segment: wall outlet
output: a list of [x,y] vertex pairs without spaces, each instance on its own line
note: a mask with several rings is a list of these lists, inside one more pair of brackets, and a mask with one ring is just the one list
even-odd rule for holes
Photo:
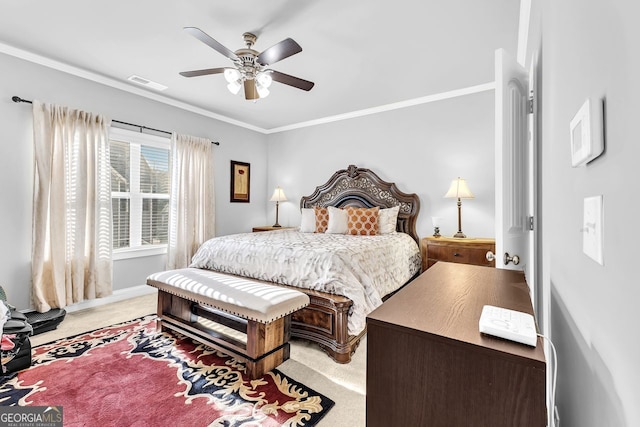
[[556,405],[554,408],[553,420],[554,422],[553,427],[560,427],[560,419],[559,415],[558,408]]

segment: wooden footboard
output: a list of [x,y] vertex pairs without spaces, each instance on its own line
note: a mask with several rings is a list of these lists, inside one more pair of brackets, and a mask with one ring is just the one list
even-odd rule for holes
[[333,359],[339,363],[350,363],[352,355],[355,351],[365,333],[366,329],[356,336],[349,335],[347,327],[349,309],[354,302],[343,296],[329,294],[318,291],[294,288],[310,296],[310,305],[292,314],[291,333],[292,337],[305,339],[317,343]]
[[[348,297],[300,288],[293,288],[308,295],[311,303],[306,307],[292,314],[292,329],[291,334],[293,338],[300,338],[315,342],[333,359],[339,363],[349,363],[362,338],[366,333],[366,328],[356,336],[348,334],[348,312],[353,303]],[[383,302],[420,275],[418,271],[410,280],[397,290],[383,297]],[[289,287],[284,285],[276,285],[278,286]]]

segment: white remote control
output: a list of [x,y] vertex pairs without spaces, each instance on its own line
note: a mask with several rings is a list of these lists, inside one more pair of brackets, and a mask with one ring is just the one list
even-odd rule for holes
[[537,342],[537,336],[534,318],[531,314],[489,305],[484,305],[479,322],[479,332],[536,347]]

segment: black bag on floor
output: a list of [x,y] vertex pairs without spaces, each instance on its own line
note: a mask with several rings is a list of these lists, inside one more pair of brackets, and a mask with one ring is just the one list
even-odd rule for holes
[[3,326],[1,347],[0,352],[0,361],[2,369],[1,375],[10,374],[31,366],[32,357],[31,352],[31,344],[29,338],[33,331],[31,326],[26,320],[25,316],[21,313],[15,310],[10,310],[11,318],[5,322]]
[[51,309],[45,313],[41,313],[36,311],[25,311],[21,312],[26,316],[26,319],[33,329],[33,335],[38,335],[38,334],[56,329],[59,324],[64,320],[66,313],[65,309],[59,309]]
[[30,367],[32,362],[31,345],[29,337],[33,333],[33,329],[27,320],[27,316],[8,303],[4,289],[0,285],[0,302],[6,310],[6,320],[2,326],[0,350],[0,377],[11,374],[23,369]]

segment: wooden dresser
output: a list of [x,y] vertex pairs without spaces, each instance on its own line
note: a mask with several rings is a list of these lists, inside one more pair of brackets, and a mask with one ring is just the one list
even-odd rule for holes
[[421,239],[422,271],[424,271],[439,261],[469,264],[475,265],[495,267],[495,261],[487,261],[486,256],[487,251],[495,252],[495,239],[483,238],[460,238],[438,237],[429,236]]
[[545,395],[546,365],[541,337],[535,348],[478,333],[478,323],[483,305],[490,304],[533,314],[529,291],[522,272],[468,265],[439,262],[397,293],[367,317],[367,374],[366,417],[368,427],[393,426],[465,427],[472,426],[509,427],[546,427],[546,408]]

